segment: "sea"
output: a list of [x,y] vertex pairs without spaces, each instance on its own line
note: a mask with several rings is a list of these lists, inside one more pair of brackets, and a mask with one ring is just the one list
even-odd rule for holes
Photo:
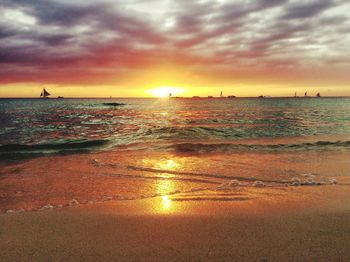
[[[269,187],[330,185],[350,174],[348,162],[350,158],[350,99],[345,97],[316,98],[119,98],[97,99],[0,99],[0,161],[2,169],[0,177],[9,178],[0,180],[0,188],[3,192],[0,198],[0,209],[4,211],[15,208],[30,209],[54,202],[58,205],[68,204],[72,199],[84,203],[105,199],[128,199],[172,195],[174,200],[234,200],[231,195],[226,197],[216,191],[240,187]],[[41,201],[29,193],[34,190],[29,182],[27,189],[23,184],[29,177],[45,177],[47,183],[47,173],[55,174],[63,180],[76,179],[74,183],[82,185],[81,179],[88,174],[95,187],[100,184],[100,190],[90,189],[91,184],[84,184],[86,190],[79,195],[80,189],[63,188],[64,194],[50,182],[52,199]],[[159,181],[176,181],[170,186],[159,187]],[[122,180],[128,185],[121,190],[117,185]],[[18,198],[12,198],[16,191],[21,192]],[[6,186],[10,183],[15,189],[11,191]],[[71,177],[67,176],[67,170],[71,170]],[[100,180],[103,173],[105,180]],[[207,193],[200,195],[201,190]]]

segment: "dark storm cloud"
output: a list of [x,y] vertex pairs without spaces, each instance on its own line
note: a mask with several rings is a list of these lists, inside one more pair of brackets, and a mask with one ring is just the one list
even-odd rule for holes
[[[1,81],[18,81],[16,77],[22,65],[25,72],[30,64],[35,72],[31,72],[39,81],[44,68],[50,69],[53,75],[63,75],[72,76],[77,70],[89,72],[98,72],[102,78],[114,70],[133,69],[164,62],[175,63],[188,67],[192,66],[212,68],[223,65],[234,70],[263,70],[266,66],[271,67],[286,68],[302,66],[317,59],[318,63],[325,61],[338,61],[344,53],[348,55],[346,48],[349,41],[346,37],[339,38],[339,34],[348,34],[349,18],[346,1],[336,0],[301,1],[275,0],[262,0],[218,1],[214,0],[174,1],[166,5],[161,1],[131,0],[126,2],[108,0],[96,1],[40,0],[33,1],[23,0],[0,0],[0,10],[3,14],[0,19],[0,75],[5,76]],[[8,73],[11,68],[16,68],[13,74]],[[9,75],[14,75],[13,79],[5,78]],[[342,4],[341,9],[335,9]]]

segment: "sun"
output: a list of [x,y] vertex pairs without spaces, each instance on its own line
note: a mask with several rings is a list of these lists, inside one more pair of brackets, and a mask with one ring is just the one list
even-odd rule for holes
[[153,96],[157,97],[161,97],[178,96],[180,95],[184,92],[184,88],[180,87],[162,86],[160,87],[159,87],[148,90],[148,93]]

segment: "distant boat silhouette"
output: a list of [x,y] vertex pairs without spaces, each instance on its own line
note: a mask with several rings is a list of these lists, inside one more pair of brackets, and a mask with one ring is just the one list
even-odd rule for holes
[[237,98],[235,97],[237,96],[231,95],[226,98]]
[[221,90],[220,97],[223,97],[223,92]]
[[316,97],[321,97],[320,93],[318,92],[316,95]]
[[308,97],[307,92],[305,92],[304,96],[307,97]]
[[65,97],[61,96],[58,96],[57,99],[63,99]]
[[50,97],[50,94],[44,87],[40,95],[40,97],[44,98],[48,98],[49,95]]

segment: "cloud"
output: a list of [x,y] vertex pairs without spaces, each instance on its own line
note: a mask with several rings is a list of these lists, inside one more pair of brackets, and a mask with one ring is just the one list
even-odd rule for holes
[[286,11],[285,16],[284,14],[283,19],[294,19],[309,18],[319,14],[335,5],[335,2],[331,0],[316,0],[318,1],[312,0],[314,1],[303,2],[293,3],[288,6],[285,11]]
[[198,75],[207,75],[210,71],[218,77],[223,75],[227,78],[239,74],[248,78],[272,72],[269,76],[273,79],[277,74],[304,75],[308,70],[314,74],[315,68],[319,69],[320,77],[325,77],[324,73],[329,66],[329,61],[336,61],[331,70],[342,73],[344,64],[348,61],[344,56],[350,57],[348,48],[350,41],[348,34],[350,5],[346,1],[334,0],[303,1],[299,0],[239,0],[234,2],[223,0],[166,1],[154,0],[113,1],[109,0],[97,1],[39,0],[35,1],[17,0],[0,0],[0,10],[4,15],[0,17],[0,72],[1,82],[31,81],[61,83],[73,82],[77,83],[94,82],[99,83],[111,77],[124,76],[130,71],[145,70],[150,67],[166,63],[191,71]]

